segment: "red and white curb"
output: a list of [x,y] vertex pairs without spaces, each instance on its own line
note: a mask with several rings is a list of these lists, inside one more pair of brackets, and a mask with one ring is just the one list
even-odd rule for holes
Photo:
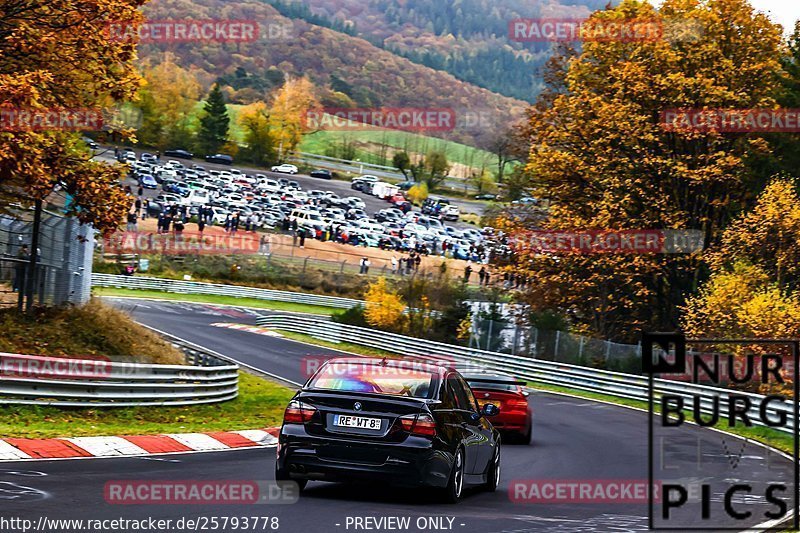
[[200,452],[274,446],[277,442],[278,427],[264,430],[247,430],[227,432],[219,432],[130,436],[107,436],[42,439],[10,438],[0,439],[0,462],[25,460],[139,456],[163,454]]
[[261,335],[273,337],[283,337],[283,335],[269,329],[257,326],[252,326],[244,324],[228,323],[214,323],[210,326],[249,332]]

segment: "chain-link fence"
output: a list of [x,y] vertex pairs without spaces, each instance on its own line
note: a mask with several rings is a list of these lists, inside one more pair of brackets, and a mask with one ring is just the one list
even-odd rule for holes
[[601,368],[629,373],[641,373],[641,345],[623,344],[574,334],[562,331],[539,328],[528,325],[522,320],[516,320],[510,315],[498,311],[503,317],[499,319],[482,318],[481,313],[474,313],[469,347],[483,350],[506,353],[538,359],[588,367]]
[[[81,225],[76,219],[45,211],[42,215],[38,247],[38,258],[33,281],[33,296],[39,305],[62,305],[67,304],[80,305],[89,300],[91,288],[91,268],[94,239],[94,231],[90,226]],[[0,306],[21,305],[20,295],[26,288],[32,240],[33,211],[20,210],[10,214],[0,215]]]

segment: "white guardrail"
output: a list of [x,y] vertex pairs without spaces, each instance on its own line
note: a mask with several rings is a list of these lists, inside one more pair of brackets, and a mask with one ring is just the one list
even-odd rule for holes
[[[387,351],[406,356],[443,361],[447,363],[472,367],[480,366],[512,375],[518,379],[642,401],[648,401],[648,376],[626,374],[495,352],[484,351],[332,322],[322,318],[275,315],[258,318],[258,325],[268,328],[306,334],[330,342],[346,342]],[[691,409],[696,397],[703,413],[710,413],[714,403],[719,402],[719,413],[721,422],[728,417],[728,390],[707,386],[655,378],[655,401],[659,403],[661,395],[668,394],[683,397],[684,408]],[[774,429],[792,433],[794,426],[793,406],[791,401],[769,405],[768,412],[771,420],[777,418],[779,411],[786,415],[786,423]],[[759,408],[765,396],[737,391],[735,395],[749,398],[752,406],[748,413],[754,424],[760,424]]]
[[103,287],[139,290],[150,290],[181,294],[199,294],[225,296],[305,304],[343,309],[347,309],[359,305],[363,305],[363,301],[346,298],[257,288],[231,285],[175,280],[159,278],[92,273],[92,287]]
[[81,359],[71,359],[0,353],[0,404],[47,405],[59,407],[183,406],[223,402],[238,397],[238,365],[207,352],[197,346],[170,338],[169,340],[185,354],[187,365],[160,365]]

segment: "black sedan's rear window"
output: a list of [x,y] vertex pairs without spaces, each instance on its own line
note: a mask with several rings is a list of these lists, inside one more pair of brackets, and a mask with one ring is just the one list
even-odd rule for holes
[[317,389],[380,394],[394,396],[405,396],[423,399],[433,398],[439,378],[435,373],[422,369],[390,365],[349,363],[330,363],[325,365],[309,384],[308,387]]

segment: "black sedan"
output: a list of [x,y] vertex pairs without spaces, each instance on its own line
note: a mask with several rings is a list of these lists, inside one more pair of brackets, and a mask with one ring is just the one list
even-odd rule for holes
[[165,151],[163,155],[167,157],[172,157],[184,159],[192,159],[195,155],[190,152],[183,149],[170,149]]
[[316,169],[309,173],[310,177],[325,179],[329,180],[333,178],[331,171],[324,169]]
[[212,155],[208,155],[205,157],[205,161],[212,163],[231,165],[233,164],[233,157],[229,155],[225,154],[216,154]]
[[456,370],[417,361],[362,358],[335,358],[326,362],[293,398],[285,412],[277,450],[276,477],[278,481],[296,481],[302,491],[309,480],[328,481],[368,481],[410,487],[430,487],[437,490],[445,502],[455,503],[460,499],[465,485],[481,485],[490,492],[497,489],[500,473],[500,435],[487,418],[500,413],[496,406],[487,403],[480,410],[468,384]]

